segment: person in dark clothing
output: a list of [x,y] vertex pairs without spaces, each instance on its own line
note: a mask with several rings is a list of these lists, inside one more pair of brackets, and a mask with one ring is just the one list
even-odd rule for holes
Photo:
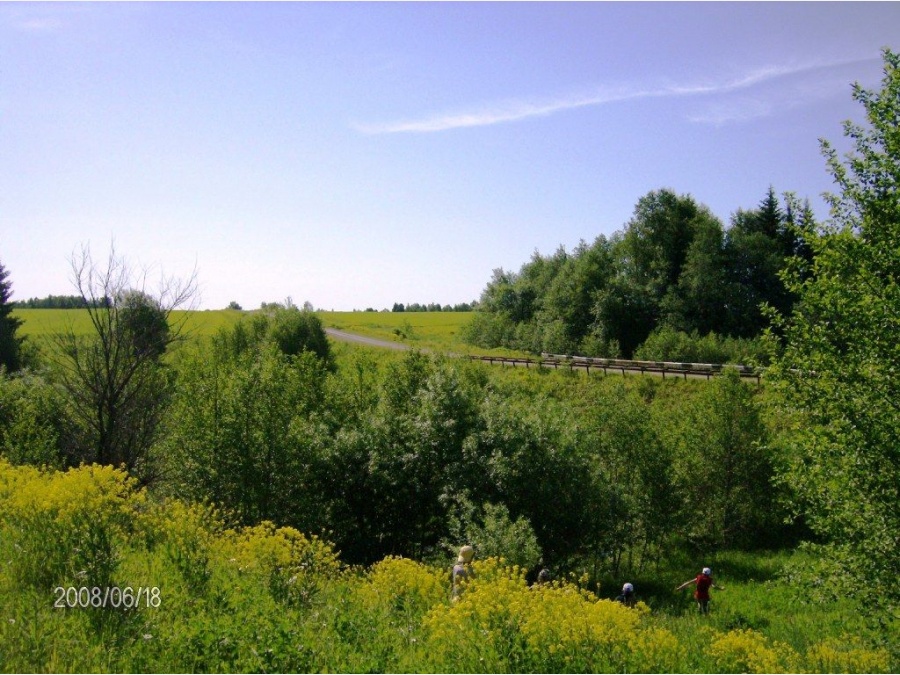
[[629,583],[624,583],[621,594],[616,599],[617,601],[622,603],[627,607],[633,608],[636,603],[635,593],[633,584]]

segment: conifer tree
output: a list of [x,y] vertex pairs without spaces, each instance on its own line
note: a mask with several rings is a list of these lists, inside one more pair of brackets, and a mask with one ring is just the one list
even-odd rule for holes
[[8,279],[9,273],[0,262],[0,366],[5,367],[8,372],[17,371],[21,366],[21,345],[24,338],[16,335],[18,329],[23,322],[19,319],[12,316],[13,305],[11,301],[12,291],[12,284]]

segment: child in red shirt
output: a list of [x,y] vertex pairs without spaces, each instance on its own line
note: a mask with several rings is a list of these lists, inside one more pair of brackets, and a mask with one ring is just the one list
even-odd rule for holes
[[698,608],[702,614],[708,614],[710,597],[709,591],[711,587],[720,590],[724,590],[724,588],[715,584],[713,581],[710,568],[706,567],[695,578],[688,581],[674,589],[678,591],[692,584],[696,585],[694,596],[698,604]]

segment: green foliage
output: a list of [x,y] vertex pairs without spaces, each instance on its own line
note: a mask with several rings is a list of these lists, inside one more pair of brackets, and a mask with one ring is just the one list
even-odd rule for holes
[[21,376],[0,379],[0,453],[13,464],[27,464],[60,468],[67,464],[67,458],[72,432],[63,397],[58,390],[41,377],[33,374],[26,374]]
[[678,425],[675,467],[677,489],[682,492],[685,513],[681,523],[686,537],[704,551],[773,543],[766,539],[775,533],[781,518],[777,499],[771,485],[774,469],[772,458],[767,446],[769,436],[762,422],[760,404],[755,401],[750,387],[733,370],[711,382],[687,408]]
[[494,395],[486,398],[481,409],[482,426],[474,440],[477,456],[487,458],[484,475],[489,479],[487,485],[473,495],[504,503],[515,517],[524,516],[535,530],[541,548],[548,560],[561,561],[577,552],[582,551],[590,544],[592,531],[587,525],[591,514],[596,512],[602,491],[596,490],[587,456],[579,450],[567,426],[568,419],[558,403],[539,396],[518,400]]
[[0,369],[4,369],[9,372],[13,372],[19,369],[21,365],[21,346],[24,338],[16,334],[22,323],[20,319],[11,315],[13,308],[13,304],[11,300],[12,290],[12,284],[8,279],[9,273],[0,262]]
[[314,531],[321,526],[316,491],[311,489],[317,467],[317,448],[326,432],[317,416],[324,403],[324,365],[309,351],[291,357],[270,344],[255,352],[248,351],[228,360],[209,358],[200,351],[184,357],[179,364],[180,375],[169,419],[170,431],[165,440],[165,455],[174,479],[176,493],[188,498],[211,501],[232,510],[243,524],[251,524],[266,520]]
[[[503,313],[476,312],[469,323],[465,325],[461,332],[462,339],[470,344],[487,349],[493,348],[502,345],[528,345],[528,349],[533,349],[533,345],[527,340],[515,340],[516,324]],[[537,346],[541,346],[538,341]]]
[[45,298],[31,298],[25,301],[20,301],[15,303],[16,307],[22,309],[68,309],[85,308],[85,300],[80,296],[75,295],[71,296],[61,296],[49,295]]
[[596,505],[590,512],[593,534],[590,551],[607,551],[610,567],[614,574],[623,569],[640,569],[651,560],[658,562],[670,539],[669,531],[678,523],[676,517],[682,506],[674,489],[673,470],[673,448],[666,445],[656,429],[648,406],[638,391],[618,381],[602,381],[590,387],[584,402],[586,409],[581,422],[581,443],[590,457],[589,465],[594,476]]
[[[536,252],[518,273],[497,269],[483,292],[476,315],[462,337],[470,343],[485,348],[503,347],[528,351],[630,358],[656,331],[667,330],[702,335],[715,334],[715,340],[758,337],[769,323],[761,308],[765,305],[787,311],[795,300],[778,276],[791,256],[801,255],[808,263],[812,255],[803,233],[812,226],[809,207],[800,208],[792,194],[786,195],[783,210],[771,188],[757,210],[736,212],[727,233],[718,219],[689,195],[677,195],[670,190],[653,191],[641,198],[624,230],[610,238],[600,237],[590,246],[583,241],[570,254],[561,248],[546,258]],[[656,339],[651,350],[662,360],[677,360],[677,354],[659,351],[678,346]]]
[[770,354],[767,345],[762,338],[731,338],[712,333],[702,336],[696,331],[690,334],[664,326],[653,331],[646,340],[634,353],[634,359],[653,361],[670,361],[694,363],[757,365],[763,366],[768,364]]
[[468,499],[462,498],[457,501],[457,515],[451,515],[449,527],[450,539],[444,542],[444,547],[454,556],[459,548],[459,542],[465,542],[473,546],[479,558],[495,557],[504,559],[507,563],[525,569],[534,568],[542,558],[541,551],[537,538],[528,520],[523,517],[513,520],[504,504],[495,505],[485,502],[479,510]]
[[136,358],[147,357],[158,360],[167,349],[170,342],[170,331],[165,310],[161,307],[159,301],[140,291],[129,289],[120,295],[116,300],[119,321],[128,347]]
[[845,124],[845,133],[856,146],[844,165],[828,143],[822,142],[828,164],[841,193],[832,197],[832,227],[814,234],[809,243],[816,255],[811,265],[796,265],[786,277],[788,287],[801,298],[792,315],[783,317],[778,327],[784,332],[784,351],[777,359],[772,378],[797,420],[796,431],[786,438],[789,466],[782,477],[798,496],[797,511],[803,513],[812,528],[831,545],[821,551],[842,587],[865,589],[873,607],[883,609],[882,620],[896,620],[900,597],[900,539],[900,457],[896,451],[900,444],[900,381],[900,349],[896,338],[900,325],[900,55],[885,50],[883,87],[877,92],[854,86],[854,97],[865,109],[868,127]]
[[306,309],[301,310],[294,306],[284,306],[273,304],[263,311],[251,315],[239,321],[230,327],[223,328],[215,337],[215,344],[221,355],[228,355],[237,358],[243,354],[264,348],[264,343],[272,343],[283,354],[290,356],[298,355],[305,351],[313,354],[327,364],[331,364],[331,351],[322,322],[314,313]]

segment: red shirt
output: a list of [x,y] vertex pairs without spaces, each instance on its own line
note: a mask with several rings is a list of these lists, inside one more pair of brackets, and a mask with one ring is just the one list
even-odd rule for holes
[[711,576],[707,576],[700,574],[695,578],[696,588],[694,595],[695,599],[708,601],[710,599],[709,590],[713,583]]

